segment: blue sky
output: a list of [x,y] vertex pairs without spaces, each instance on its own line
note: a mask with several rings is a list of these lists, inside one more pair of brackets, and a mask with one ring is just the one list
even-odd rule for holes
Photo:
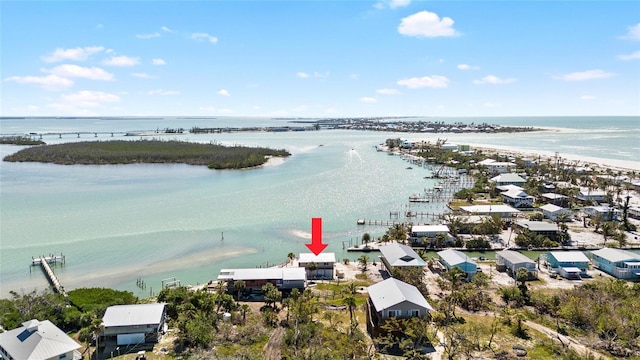
[[4,1],[0,2],[1,23],[0,66],[0,116],[140,116],[151,115],[313,117],[370,116],[536,116],[559,115],[640,115],[640,1],[417,1],[413,0],[349,1],[95,1]]

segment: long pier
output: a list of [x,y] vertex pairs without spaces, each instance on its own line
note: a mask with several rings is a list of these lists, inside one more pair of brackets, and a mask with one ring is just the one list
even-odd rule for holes
[[65,263],[66,259],[64,255],[55,255],[51,254],[47,256],[43,256],[36,258],[32,257],[32,266],[40,266],[43,271],[49,282],[53,287],[54,291],[66,297],[68,296],[64,288],[60,283],[57,277],[51,268],[49,263],[56,263],[60,261],[61,263]]

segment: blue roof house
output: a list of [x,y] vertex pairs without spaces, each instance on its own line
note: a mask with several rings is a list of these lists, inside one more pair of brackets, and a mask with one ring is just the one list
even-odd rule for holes
[[464,271],[467,275],[466,280],[469,281],[471,280],[477,271],[477,264],[470,258],[465,254],[457,250],[451,249],[447,249],[449,250],[444,250],[437,253],[440,263],[448,269],[446,270],[450,270],[457,267]]
[[549,266],[558,272],[562,276],[568,279],[580,279],[582,275],[586,275],[589,263],[589,259],[581,251],[553,251],[546,254],[546,260]]
[[592,251],[590,252],[591,258],[595,267],[619,279],[640,279],[640,254],[636,254],[629,251],[612,248],[603,248],[603,249]]

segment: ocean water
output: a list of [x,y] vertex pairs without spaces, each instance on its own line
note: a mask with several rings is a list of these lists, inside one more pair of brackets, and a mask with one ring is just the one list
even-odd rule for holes
[[[51,164],[0,162],[0,297],[11,292],[46,288],[47,283],[39,268],[30,266],[32,256],[65,253],[66,264],[54,268],[65,288],[104,286],[132,291],[140,297],[159,290],[163,279],[176,278],[183,284],[203,283],[216,278],[220,268],[266,266],[284,262],[288,253],[307,252],[312,217],[323,218],[323,239],[329,246],[326,251],[336,252],[338,259],[359,257],[359,253],[347,253],[342,247],[358,242],[364,232],[380,237],[386,227],[355,225],[358,218],[389,220],[391,212],[413,211],[435,213],[444,212],[444,203],[408,204],[408,197],[436,185],[435,180],[423,178],[431,171],[417,166],[407,171],[408,163],[398,157],[375,151],[373,147],[391,136],[434,140],[445,137],[454,142],[516,147],[529,150],[571,152],[579,155],[636,162],[640,153],[640,118],[605,119],[573,118],[560,125],[558,119],[534,118],[472,119],[468,121],[538,126],[565,126],[561,131],[520,134],[437,134],[432,135],[332,130],[315,132],[247,133],[167,136],[188,141],[268,146],[288,149],[293,155],[279,164],[248,170],[219,171],[188,165],[63,166]],[[282,120],[255,118],[41,119],[0,119],[0,133],[61,132],[123,132],[182,127],[267,126],[291,125]],[[110,135],[100,134],[97,138],[91,135],[44,136],[47,143],[86,140],[112,140]],[[0,157],[18,151],[20,147],[0,145]],[[138,278],[145,280],[148,288],[140,289],[135,285]]]

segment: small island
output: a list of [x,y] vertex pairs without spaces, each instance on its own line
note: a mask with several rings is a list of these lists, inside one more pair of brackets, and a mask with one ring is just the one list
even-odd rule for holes
[[44,141],[40,140],[35,140],[29,137],[21,136],[14,136],[10,137],[4,137],[0,138],[0,144],[16,145],[25,146],[40,145],[44,145],[45,143]]
[[85,165],[126,164],[145,163],[180,163],[192,165],[205,165],[211,169],[242,169],[260,166],[266,163],[270,157],[287,157],[291,154],[285,150],[276,150],[267,148],[236,146],[229,147],[218,144],[202,144],[178,141],[139,140],[137,141],[92,141],[36,146],[27,148],[5,157],[3,161],[14,162],[38,162],[68,165],[80,164]]

